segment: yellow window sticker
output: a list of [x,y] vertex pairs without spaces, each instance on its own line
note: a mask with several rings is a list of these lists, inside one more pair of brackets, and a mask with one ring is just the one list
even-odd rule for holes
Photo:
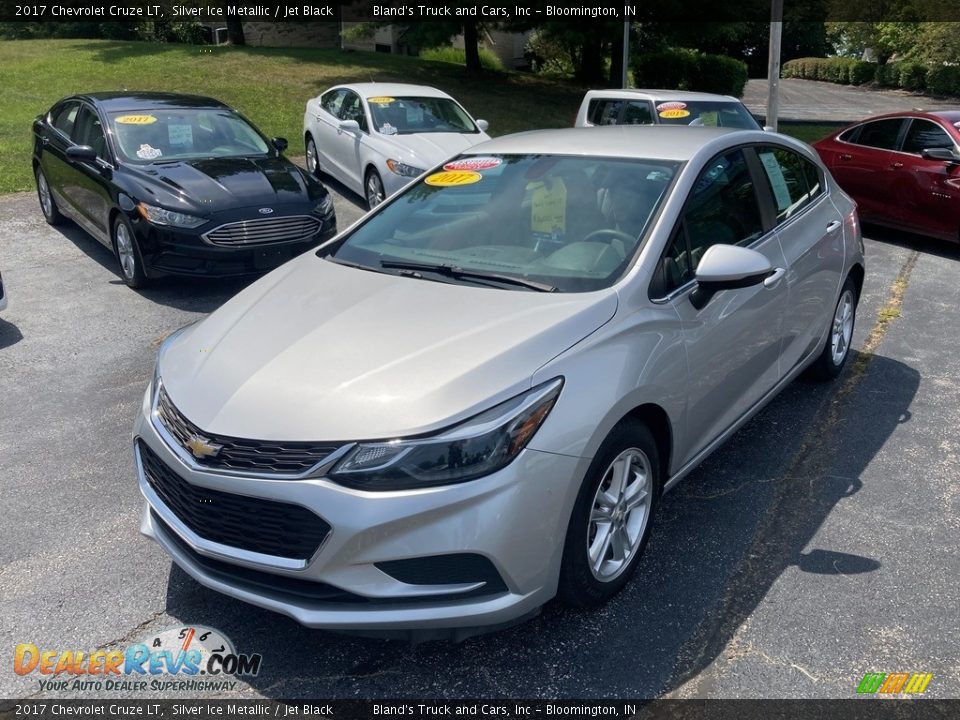
[[157,121],[157,117],[150,115],[125,115],[116,118],[114,122],[121,124],[129,124],[134,125],[151,124]]
[[368,98],[368,102],[382,105],[389,104],[395,102],[395,98],[391,97],[381,96],[377,96]]
[[472,171],[444,171],[432,174],[425,179],[426,184],[437,187],[452,187],[472,184],[482,180],[482,174]]
[[531,197],[531,229],[534,234],[555,237],[565,235],[566,203],[567,193],[565,185],[560,178],[548,183],[541,183],[533,191]]
[[685,109],[667,109],[659,112],[659,117],[667,119],[676,119],[688,117],[691,113]]

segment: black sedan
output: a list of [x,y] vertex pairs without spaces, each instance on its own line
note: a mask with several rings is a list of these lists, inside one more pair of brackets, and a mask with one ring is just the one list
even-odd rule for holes
[[124,282],[138,288],[152,278],[168,275],[241,275],[267,271],[335,234],[336,219],[331,196],[321,183],[281,155],[287,144],[283,137],[270,140],[239,114],[217,100],[196,96],[155,93],[96,93],[65,98],[35,120],[33,162],[41,208],[48,223],[56,224],[67,216],[115,252]]

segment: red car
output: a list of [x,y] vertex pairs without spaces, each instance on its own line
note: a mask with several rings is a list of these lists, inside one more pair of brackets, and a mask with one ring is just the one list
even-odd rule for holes
[[863,220],[953,241],[960,241],[960,110],[925,113],[921,112],[897,113],[871,118],[837,132],[813,145],[840,186],[856,200]]

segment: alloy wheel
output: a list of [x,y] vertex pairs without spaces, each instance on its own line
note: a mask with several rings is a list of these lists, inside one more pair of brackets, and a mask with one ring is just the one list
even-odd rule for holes
[[371,209],[381,203],[385,199],[385,195],[381,179],[376,171],[372,171],[367,175],[366,188],[366,197],[368,205]]
[[38,171],[37,178],[38,193],[43,213],[49,219],[52,215],[53,208],[50,190],[48,184],[42,171]]
[[650,515],[653,475],[650,460],[644,452],[637,448],[630,448],[619,454],[607,468],[594,497],[588,522],[587,543],[588,564],[594,577],[602,582],[609,582],[617,578],[629,566],[641,543]]
[[852,336],[854,319],[854,304],[853,293],[849,290],[845,290],[838,303],[832,325],[831,336],[831,343],[832,359],[835,365],[840,365],[844,360],[848,352]]
[[130,232],[125,223],[117,223],[115,235],[116,235],[116,246],[122,270],[126,278],[131,279],[135,278],[136,268],[136,258],[133,243]]

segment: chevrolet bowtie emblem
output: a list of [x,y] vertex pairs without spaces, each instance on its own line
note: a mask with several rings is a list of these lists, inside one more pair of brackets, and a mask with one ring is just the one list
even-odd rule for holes
[[212,442],[206,438],[198,435],[194,435],[186,442],[186,446],[196,459],[201,459],[216,456],[223,446]]

